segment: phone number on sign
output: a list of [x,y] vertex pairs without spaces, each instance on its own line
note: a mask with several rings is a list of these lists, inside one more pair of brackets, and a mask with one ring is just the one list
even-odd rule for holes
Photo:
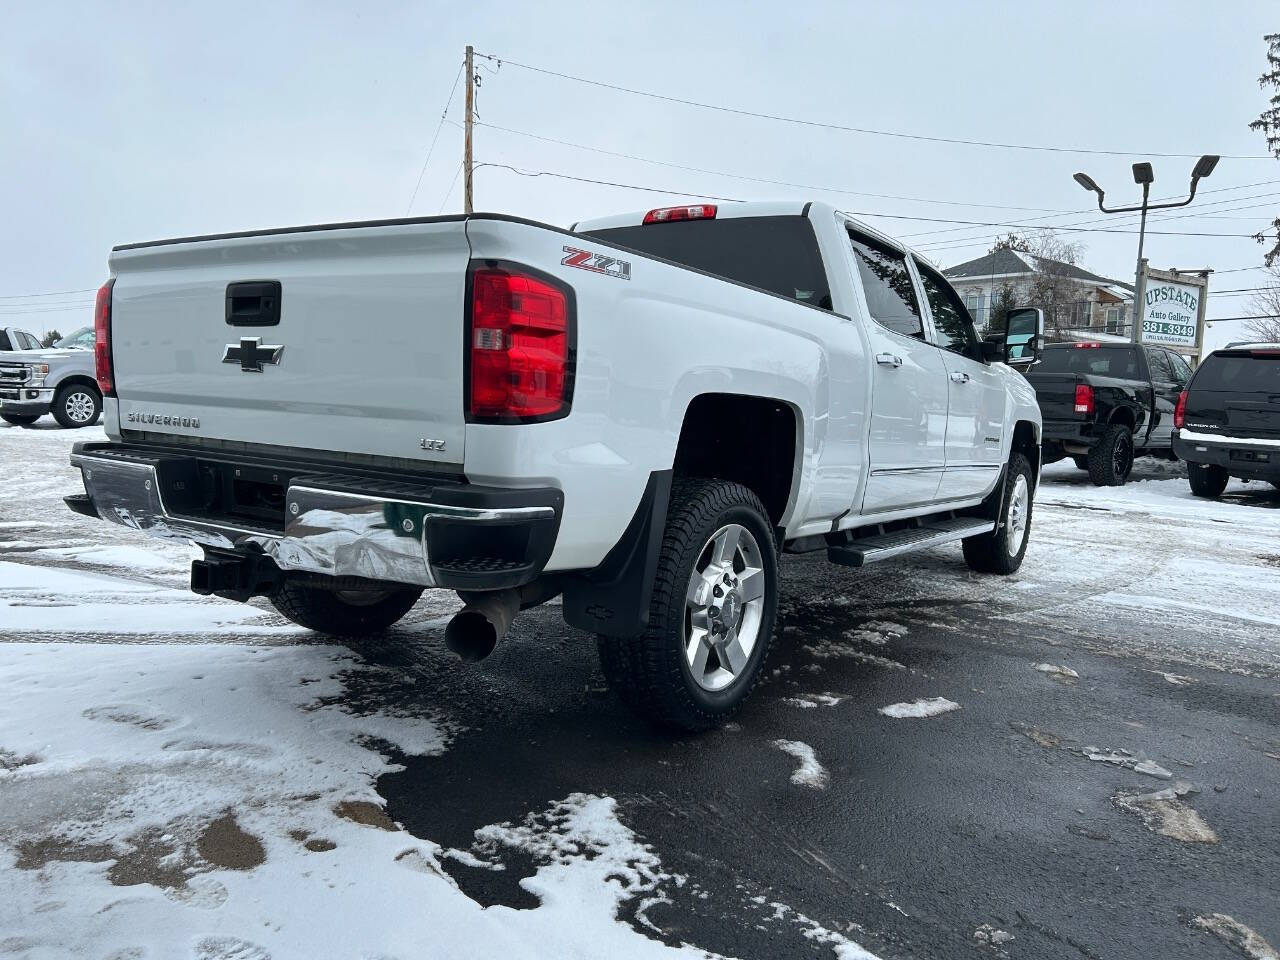
[[1143,329],[1145,333],[1184,338],[1194,341],[1196,330],[1195,325],[1180,324],[1148,320],[1143,322]]

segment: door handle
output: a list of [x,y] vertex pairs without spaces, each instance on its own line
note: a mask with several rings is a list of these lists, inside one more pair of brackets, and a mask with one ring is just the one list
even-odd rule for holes
[[954,382],[960,384],[966,383],[970,381],[970,376],[966,373],[958,371],[950,372],[950,379]]
[[903,361],[900,357],[887,352],[878,354],[875,359],[878,364],[895,368],[901,366]]
[[239,326],[275,326],[280,322],[281,282],[274,280],[261,281],[243,281],[227,284],[225,300],[225,320],[228,325]]

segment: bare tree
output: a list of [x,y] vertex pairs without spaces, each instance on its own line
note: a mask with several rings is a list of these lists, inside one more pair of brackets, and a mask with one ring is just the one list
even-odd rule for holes
[[1080,285],[1073,280],[1084,249],[1082,244],[1065,240],[1052,230],[1042,230],[1028,233],[1010,233],[998,240],[994,249],[1009,249],[1033,259],[1036,270],[1026,294],[1028,305],[1044,309],[1047,332],[1057,332],[1079,325],[1077,304],[1083,301]]
[[1280,267],[1272,267],[1269,279],[1259,292],[1255,294],[1251,301],[1251,312],[1259,316],[1245,322],[1244,328],[1250,336],[1260,341],[1273,342],[1280,342]]

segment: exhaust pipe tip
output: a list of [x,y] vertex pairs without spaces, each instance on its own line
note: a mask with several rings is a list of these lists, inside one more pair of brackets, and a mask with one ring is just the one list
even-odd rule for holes
[[448,623],[445,633],[445,646],[465,662],[471,663],[479,661],[490,655],[507,632],[521,605],[520,590],[512,588],[490,592],[478,592],[461,594],[466,604]]
[[445,646],[464,662],[473,663],[484,659],[491,654],[496,647],[499,638],[497,626],[481,611],[468,606],[455,615],[447,625],[445,633]]

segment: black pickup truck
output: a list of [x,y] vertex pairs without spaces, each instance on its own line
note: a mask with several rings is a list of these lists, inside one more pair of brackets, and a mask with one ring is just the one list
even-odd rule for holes
[[1045,346],[1040,361],[1025,374],[1035,388],[1043,419],[1043,462],[1049,463],[1071,456],[1096,485],[1122,485],[1131,471],[1135,454],[1140,452],[1172,456],[1173,420],[1179,395],[1191,379],[1192,371],[1182,357],[1163,347],[1120,343],[1080,342]]

